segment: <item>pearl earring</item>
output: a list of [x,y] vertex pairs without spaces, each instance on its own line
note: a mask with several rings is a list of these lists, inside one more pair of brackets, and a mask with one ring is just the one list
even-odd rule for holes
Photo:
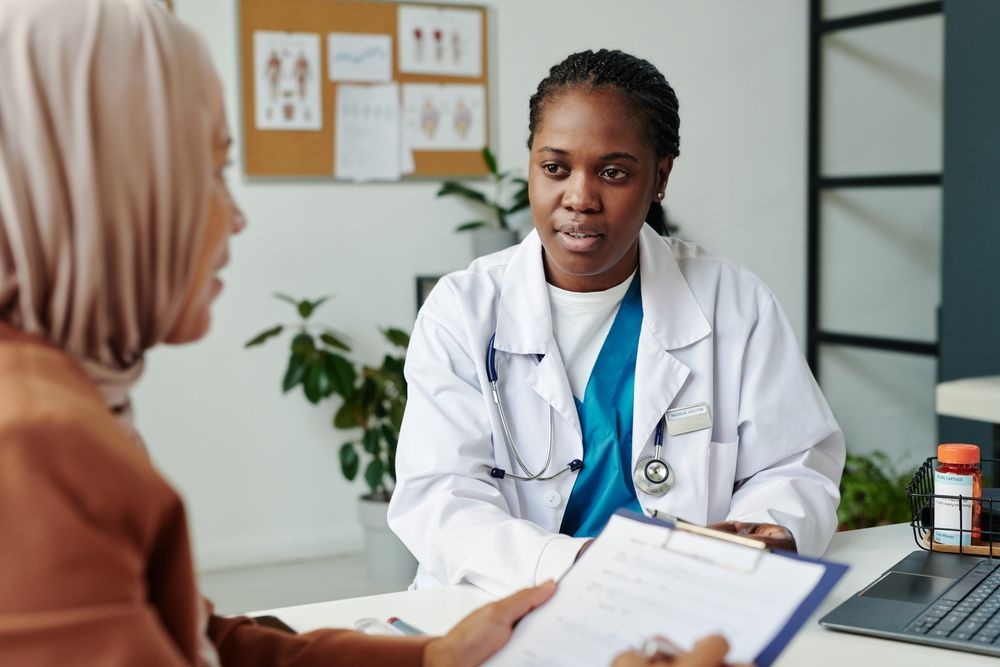
[[661,192],[658,192],[656,196],[657,200],[661,201],[664,199],[665,193]]

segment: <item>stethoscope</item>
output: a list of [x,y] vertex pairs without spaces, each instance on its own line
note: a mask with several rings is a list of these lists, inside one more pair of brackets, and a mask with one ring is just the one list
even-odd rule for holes
[[[579,459],[573,459],[562,469],[551,475],[544,475],[552,461],[554,429],[551,405],[548,409],[548,442],[545,462],[538,472],[532,473],[523,461],[510,431],[499,389],[499,383],[496,365],[495,331],[489,339],[486,354],[486,365],[487,379],[490,384],[493,398],[498,410],[501,425],[506,441],[518,464],[525,475],[517,475],[495,466],[490,469],[490,476],[496,479],[510,478],[522,481],[550,481],[569,473],[581,470],[585,464]],[[633,482],[637,488],[647,494],[657,496],[666,494],[674,485],[674,475],[671,467],[661,456],[664,433],[664,421],[662,417],[657,424],[654,439],[654,448],[653,455],[639,460],[633,471]],[[540,363],[544,355],[536,354],[536,360]]]

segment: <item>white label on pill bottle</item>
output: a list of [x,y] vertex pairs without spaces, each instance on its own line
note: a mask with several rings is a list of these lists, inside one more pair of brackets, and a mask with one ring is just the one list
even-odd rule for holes
[[[934,471],[934,542],[950,545],[971,545],[972,514],[972,500],[962,499],[960,508],[958,498],[949,498],[941,496],[963,496],[970,499],[973,495],[973,476]],[[941,530],[950,528],[967,531],[961,533],[956,530]]]

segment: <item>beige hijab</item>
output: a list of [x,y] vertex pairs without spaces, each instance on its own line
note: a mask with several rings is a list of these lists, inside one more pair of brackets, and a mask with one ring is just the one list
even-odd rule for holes
[[201,39],[149,0],[3,0],[0,4],[0,320],[52,342],[80,361],[111,407],[131,429],[128,390],[141,374],[144,352],[170,334],[186,299],[193,262],[204,232],[214,175],[213,138],[226,131],[219,84]]

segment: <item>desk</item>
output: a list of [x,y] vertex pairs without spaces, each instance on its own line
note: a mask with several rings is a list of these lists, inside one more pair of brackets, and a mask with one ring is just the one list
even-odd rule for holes
[[991,449],[987,449],[988,455],[994,458],[1000,458],[1000,376],[985,376],[950,381],[936,384],[936,412],[941,415],[980,421],[992,424],[992,434],[993,440]]
[[[826,555],[828,559],[849,564],[851,568],[777,661],[777,667],[792,667],[808,665],[812,667],[862,667],[870,665],[917,667],[937,667],[960,664],[964,667],[998,666],[997,658],[831,631],[818,625],[817,620],[873,580],[887,568],[917,548],[908,523],[836,534]],[[437,589],[395,593],[284,608],[259,613],[274,614],[299,631],[306,631],[323,627],[352,627],[357,618],[371,616],[384,619],[395,615],[433,634],[444,633],[468,612],[493,599],[489,594],[468,586],[450,586]]]

